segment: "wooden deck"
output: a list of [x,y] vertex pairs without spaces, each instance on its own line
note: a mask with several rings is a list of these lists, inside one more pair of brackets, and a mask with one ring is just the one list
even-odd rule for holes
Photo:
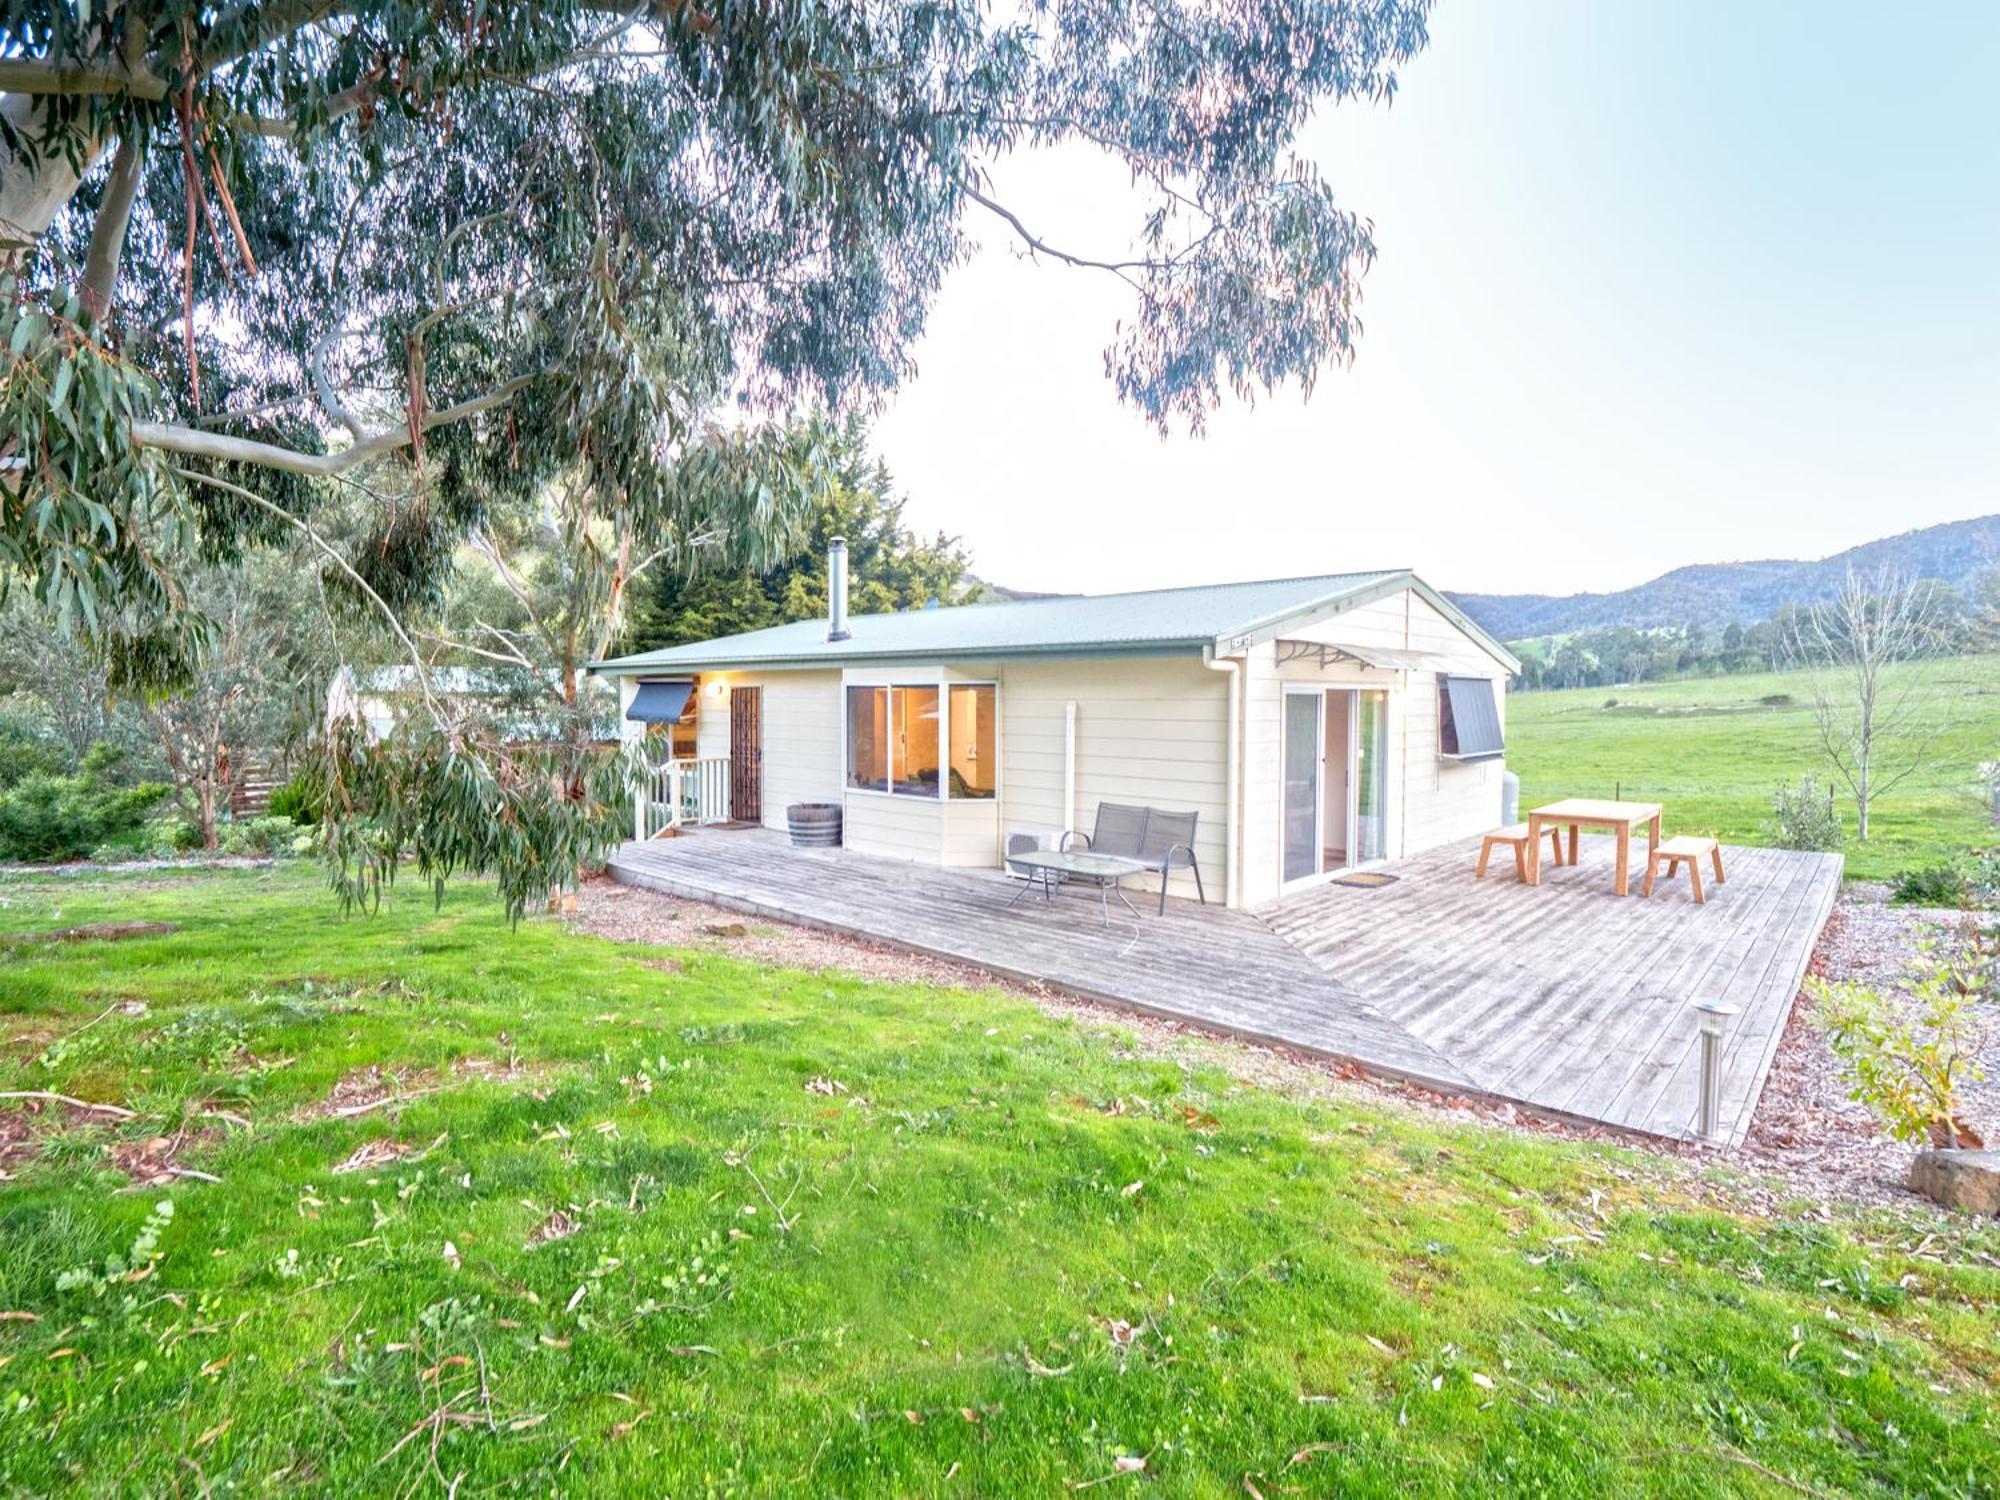
[[1673,1137],[1691,1130],[1698,1069],[1692,1000],[1713,995],[1741,1008],[1727,1039],[1723,1091],[1727,1141],[1741,1141],[1812,947],[1839,888],[1839,857],[1727,848],[1727,882],[1696,908],[1681,881],[1650,899],[1611,896],[1610,841],[1586,839],[1579,867],[1545,870],[1542,887],[1521,887],[1503,862],[1475,881],[1476,840],[1391,866],[1398,882],[1376,889],[1324,885],[1253,915],[1174,901],[1164,917],[1119,910],[1105,928],[1096,900],[1069,894],[1006,906],[1017,886],[995,872],[946,871],[835,851],[792,850],[778,834],[752,828],[625,845],[611,867],[619,880],[758,914],[895,943],[1085,997],[1342,1058],[1380,1075],[1514,1100],[1537,1110]]

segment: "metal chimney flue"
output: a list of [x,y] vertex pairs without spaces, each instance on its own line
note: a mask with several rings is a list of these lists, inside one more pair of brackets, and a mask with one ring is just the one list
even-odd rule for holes
[[848,640],[851,634],[848,628],[848,560],[847,545],[844,537],[830,538],[828,554],[828,576],[829,584],[827,634],[826,639],[830,642]]

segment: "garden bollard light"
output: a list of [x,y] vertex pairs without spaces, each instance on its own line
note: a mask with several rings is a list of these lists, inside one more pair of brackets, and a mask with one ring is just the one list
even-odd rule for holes
[[1715,998],[1703,998],[1693,1002],[1698,1018],[1701,1052],[1700,1097],[1697,1132],[1703,1139],[1713,1139],[1719,1126],[1720,1112],[1720,1071],[1722,1039],[1727,1020],[1738,1013],[1737,1007]]

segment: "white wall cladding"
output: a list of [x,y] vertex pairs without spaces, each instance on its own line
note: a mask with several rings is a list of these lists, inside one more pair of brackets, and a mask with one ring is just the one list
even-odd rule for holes
[[[1007,663],[1001,673],[1002,819],[1007,827],[1089,831],[1100,801],[1133,803],[1199,813],[1196,852],[1210,899],[1221,901],[1225,868],[1227,677],[1191,658],[1099,658],[1064,661]],[[1063,808],[1065,710],[1072,700],[1077,704],[1076,807]],[[1169,887],[1174,894],[1195,895],[1193,877],[1181,871]]]
[[935,864],[943,863],[942,809],[938,800],[856,791],[846,797],[843,837],[845,844],[858,852]]
[[[803,801],[840,801],[843,773],[843,732],[840,715],[840,675],[838,671],[788,671],[764,673],[703,673],[697,706],[697,753],[704,758],[730,755],[729,687],[758,686],[762,688],[761,722],[763,771],[761,820],[766,827],[785,828],[787,804]],[[712,696],[712,685],[720,681],[724,689],[722,697]]]
[[[1388,846],[1390,859],[1401,858],[1493,827],[1497,823],[1503,761],[1458,764],[1438,760],[1438,686],[1434,672],[1369,670],[1348,662],[1320,667],[1308,659],[1279,664],[1275,642],[1253,648],[1246,671],[1245,905],[1275,900],[1280,888],[1280,733],[1283,685],[1289,681],[1390,690],[1388,765]],[[1405,589],[1308,625],[1284,628],[1283,638],[1331,645],[1378,646],[1422,652],[1439,660],[1452,673],[1493,678],[1504,726],[1506,673],[1503,665],[1414,590]]]

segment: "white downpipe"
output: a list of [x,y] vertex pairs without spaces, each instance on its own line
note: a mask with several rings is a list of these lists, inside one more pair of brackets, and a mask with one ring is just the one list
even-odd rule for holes
[[1227,714],[1225,828],[1225,907],[1236,907],[1241,886],[1242,851],[1240,834],[1241,770],[1243,723],[1243,662],[1232,658],[1217,658],[1212,646],[1204,652],[1203,664],[1210,669],[1226,672],[1229,678],[1226,688]]
[[1065,705],[1064,749],[1063,754],[1063,826],[1059,833],[1066,834],[1077,829],[1076,784],[1076,737],[1078,706],[1076,701],[1070,700]]

